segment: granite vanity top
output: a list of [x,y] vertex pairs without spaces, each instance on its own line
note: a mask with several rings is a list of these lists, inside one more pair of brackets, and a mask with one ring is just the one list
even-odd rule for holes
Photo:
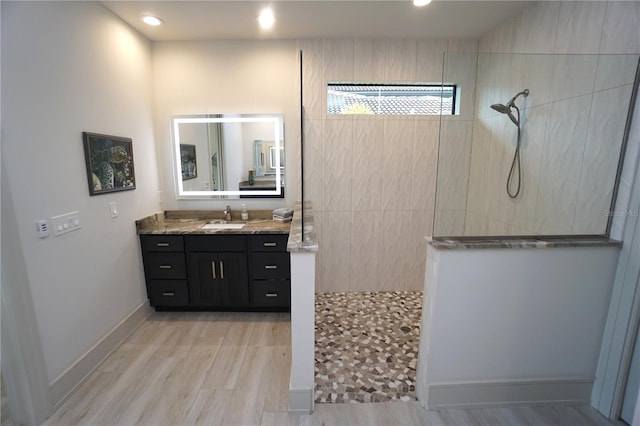
[[[303,211],[301,202],[296,202],[294,209],[294,213],[291,228],[290,239],[289,237],[287,249],[290,252],[317,252],[319,248],[318,241],[315,229],[312,211],[312,205],[310,201],[305,201],[304,206],[304,213]],[[304,214],[304,233],[302,227],[302,222],[303,212]]]
[[569,247],[601,247],[605,246],[614,247],[622,247],[622,242],[604,237],[567,238],[557,239],[510,239],[488,238],[435,239],[432,237],[427,237],[428,244],[438,249],[483,249],[506,248],[546,248]]
[[249,210],[249,221],[238,220],[241,216],[241,211],[232,211],[232,223],[242,223],[246,225],[240,229],[201,229],[205,224],[218,221],[224,221],[225,217],[222,212],[214,211],[184,210],[159,212],[136,221],[137,234],[285,234],[289,234],[291,223],[283,223],[272,221],[272,210]]

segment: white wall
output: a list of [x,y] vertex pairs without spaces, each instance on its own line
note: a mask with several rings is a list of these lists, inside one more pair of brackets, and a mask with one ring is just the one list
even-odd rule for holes
[[[478,65],[476,120],[474,124],[466,222],[455,230],[457,235],[510,235],[601,234],[605,232],[627,111],[640,49],[640,2],[539,2],[526,9],[519,15],[499,26],[480,40],[480,51],[494,54],[480,55]],[[516,129],[506,117],[491,110],[488,105],[504,102],[524,88],[530,89],[530,96],[518,99],[517,105],[523,106],[522,160],[523,178],[522,194],[516,199],[507,198],[505,186],[515,147]],[[439,230],[437,235],[453,235]],[[633,134],[629,143],[636,143]]]
[[428,407],[463,405],[467,406],[539,401],[570,401],[588,403],[593,382],[620,248],[614,247],[452,250],[437,250],[429,245],[428,250],[418,377],[418,398]]
[[[204,41],[200,42],[157,42],[153,44],[153,70],[155,97],[155,117],[157,141],[164,205],[164,209],[224,209],[228,203],[234,209],[239,209],[241,203],[246,203],[249,209],[270,209],[286,205],[293,209],[294,202],[300,198],[298,167],[293,166],[299,163],[299,77],[298,54],[294,41]],[[244,113],[249,114],[282,113],[284,117],[286,153],[286,164],[291,165],[286,171],[285,199],[209,200],[205,201],[185,200],[177,201],[174,192],[171,149],[170,119],[172,115],[215,114],[231,114]],[[238,179],[246,180],[247,169],[234,171],[227,183],[237,185]],[[231,174],[231,167],[226,171]]]
[[[97,3],[79,2],[2,2],[2,81],[3,163],[6,168],[7,184],[12,196],[19,237],[22,250],[12,254],[26,264],[25,284],[30,286],[49,380],[53,383],[95,343],[147,300],[134,221],[158,209],[158,176],[152,120],[151,54],[148,42]],[[132,137],[137,189],[107,195],[89,196],[82,142],[82,130]],[[36,238],[35,221],[75,210],[80,211],[81,229],[59,237]],[[108,204],[111,200],[118,203],[120,216],[114,219],[110,217]],[[2,268],[15,267],[10,262]]]
[[[329,81],[386,82],[438,82],[442,81],[443,51],[477,52],[476,40],[453,41],[441,40],[348,40],[302,40],[297,43],[303,52],[303,70],[305,146],[305,197],[313,202],[315,223],[321,245],[316,272],[316,292],[349,291],[420,290],[424,276],[423,237],[432,233],[439,123],[440,116],[329,116],[326,112],[326,86]],[[462,81],[469,105],[473,108],[473,80]],[[469,145],[471,135],[455,133],[465,138],[454,151],[464,153]],[[464,116],[451,119],[462,121],[473,118]],[[463,70],[461,80],[469,71]]]

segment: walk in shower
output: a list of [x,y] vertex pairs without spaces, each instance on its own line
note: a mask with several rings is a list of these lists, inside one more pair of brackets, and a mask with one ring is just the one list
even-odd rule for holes
[[518,237],[608,235],[621,164],[624,154],[630,114],[637,85],[639,54],[602,55],[461,53],[446,53],[444,59],[443,82],[458,86],[456,116],[441,116],[436,197],[433,234],[435,238],[458,237]]

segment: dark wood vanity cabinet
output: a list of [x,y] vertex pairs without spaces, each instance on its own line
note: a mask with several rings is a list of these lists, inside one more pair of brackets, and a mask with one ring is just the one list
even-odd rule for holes
[[189,268],[189,293],[192,307],[218,307],[222,308],[245,307],[249,305],[249,297],[246,246],[246,236],[228,236],[185,236],[185,243]]
[[140,236],[142,249],[147,290],[151,305],[159,309],[286,310],[290,309],[290,265],[289,254],[286,250],[288,235],[281,234],[229,235],[144,235]]
[[140,235],[141,241],[148,297],[152,306],[178,307],[189,307],[189,299],[186,266],[183,239],[181,235]]
[[249,256],[251,267],[251,295],[253,304],[257,307],[290,308],[290,300],[291,296],[290,289],[291,282],[290,265],[290,256],[286,250],[288,235],[251,235],[249,239]]

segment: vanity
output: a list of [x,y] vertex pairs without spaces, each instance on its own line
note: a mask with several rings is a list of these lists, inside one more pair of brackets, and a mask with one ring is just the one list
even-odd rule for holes
[[290,258],[287,248],[290,224],[274,222],[269,211],[251,211],[251,221],[225,221],[217,211],[164,211],[136,221],[142,252],[147,291],[151,306],[158,310],[223,310],[246,311],[290,311],[291,285]]

